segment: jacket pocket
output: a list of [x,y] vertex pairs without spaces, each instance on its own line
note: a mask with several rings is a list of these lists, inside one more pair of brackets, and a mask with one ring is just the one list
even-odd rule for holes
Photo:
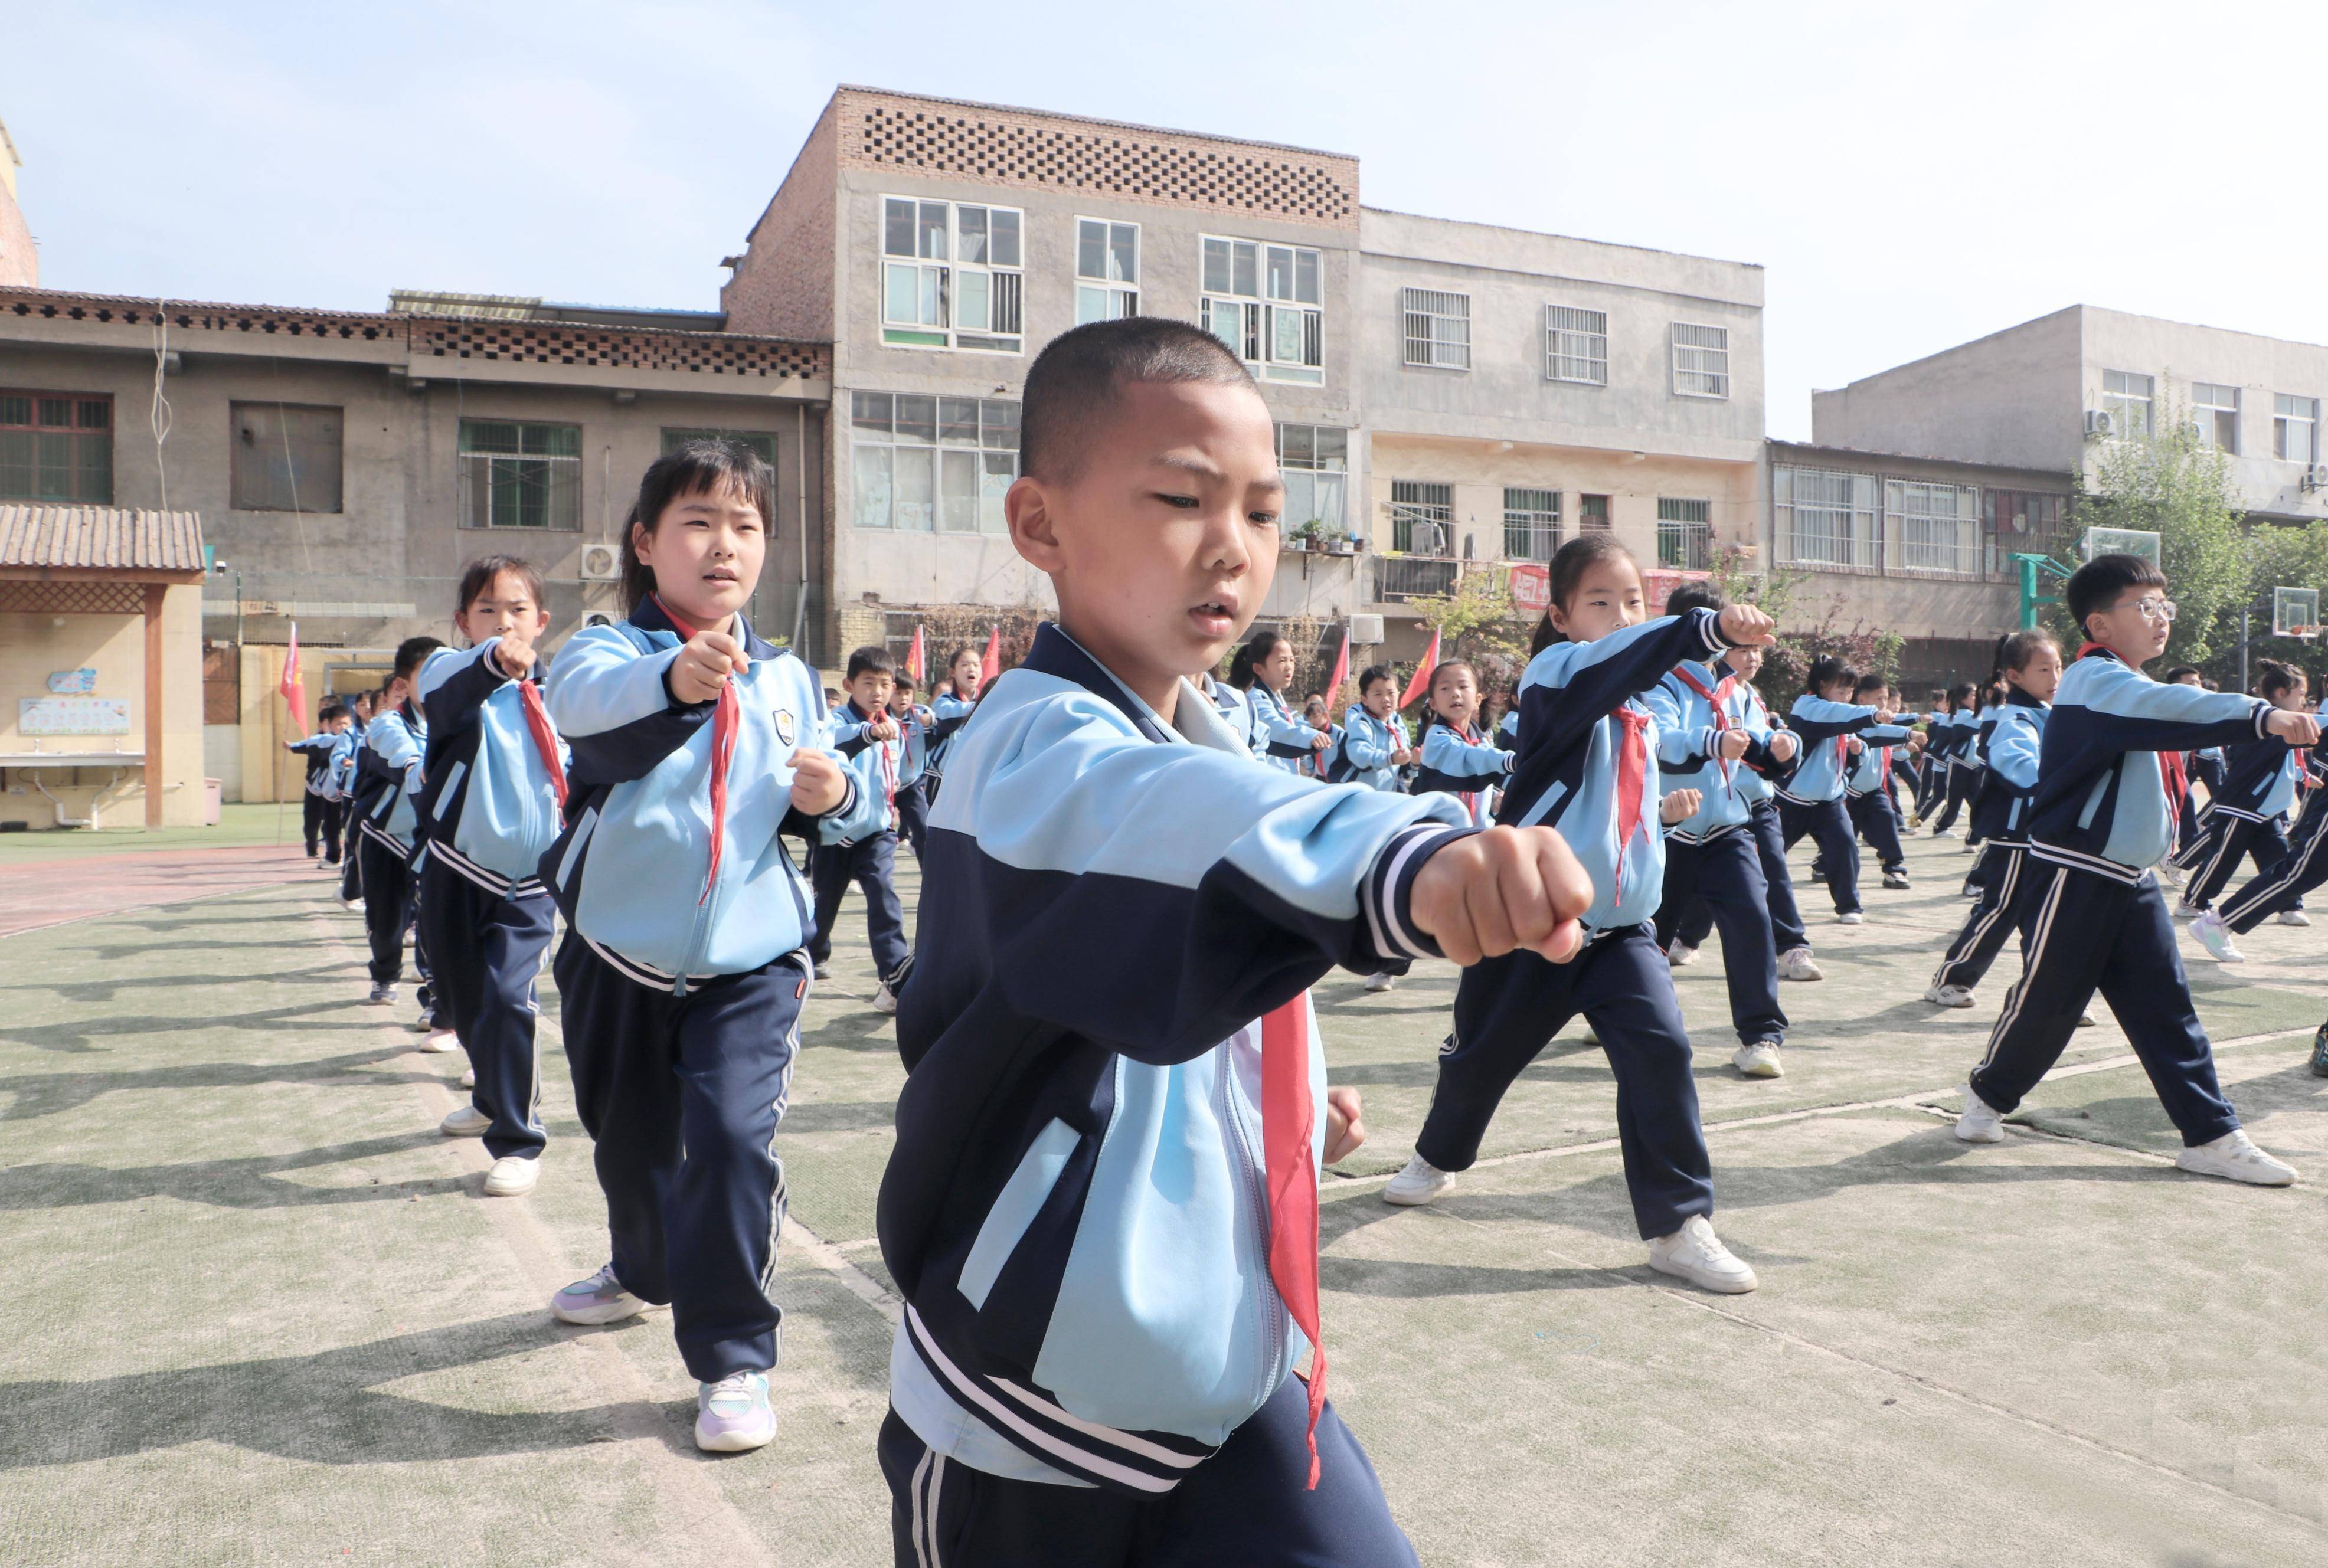
[[987,1214],[960,1272],[956,1287],[972,1307],[983,1309],[995,1281],[1052,1194],[1083,1136],[1063,1121],[1054,1119],[1039,1131]]

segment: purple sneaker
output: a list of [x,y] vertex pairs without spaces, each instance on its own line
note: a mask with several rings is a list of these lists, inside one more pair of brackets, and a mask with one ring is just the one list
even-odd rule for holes
[[611,1261],[592,1276],[562,1288],[553,1298],[549,1309],[559,1320],[579,1325],[596,1326],[628,1319],[644,1310],[649,1303],[628,1291],[616,1281]]
[[766,1445],[776,1434],[777,1420],[769,1403],[767,1375],[764,1370],[734,1373],[718,1382],[700,1384],[695,1438],[699,1449],[708,1451],[748,1451]]

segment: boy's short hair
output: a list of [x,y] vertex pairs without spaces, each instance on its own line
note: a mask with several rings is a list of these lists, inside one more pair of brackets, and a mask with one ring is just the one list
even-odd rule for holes
[[2163,674],[2162,681],[2165,683],[2178,683],[2186,677],[2201,677],[2202,672],[2196,667],[2187,664],[2181,664],[2169,669]]
[[1357,684],[1357,689],[1361,696],[1378,680],[1395,680],[1394,672],[1389,667],[1376,664],[1366,667],[1360,674]]
[[1243,384],[1258,391],[1253,377],[1236,353],[1216,337],[1188,323],[1146,316],[1134,316],[1084,324],[1059,335],[1040,352],[1026,376],[1020,409],[1019,457],[1021,473],[1040,479],[1065,481],[1075,477],[1094,425],[1117,404],[1120,387],[1136,382]]
[[434,651],[445,646],[443,641],[433,636],[420,635],[406,639],[397,648],[392,668],[394,679],[409,679]]
[[350,709],[339,701],[333,701],[323,706],[319,711],[319,722],[327,723],[338,718],[350,717]]
[[2100,554],[2071,574],[2064,592],[2066,604],[2081,636],[2088,634],[2087,620],[2093,614],[2110,609],[2127,589],[2138,587],[2165,587],[2168,581],[2159,568],[2145,558],[2128,554]]
[[1719,589],[1709,584],[1690,582],[1673,588],[1666,602],[1665,614],[1678,616],[1694,608],[1707,608],[1718,613],[1727,607],[1725,597]]
[[862,675],[868,673],[895,674],[895,663],[887,650],[878,645],[865,645],[852,651],[848,659],[845,677],[846,682],[852,683]]
[[1871,671],[1861,673],[1855,681],[1854,694],[1873,690],[1888,690],[1889,684],[1888,677],[1879,671]]
[[900,668],[893,671],[893,686],[899,691],[911,691],[916,689],[916,681],[910,671]]

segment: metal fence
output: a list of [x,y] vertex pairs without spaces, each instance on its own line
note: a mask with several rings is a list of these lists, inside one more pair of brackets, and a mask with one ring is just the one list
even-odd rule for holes
[[1375,603],[1399,603],[1420,597],[1444,596],[1452,592],[1463,563],[1450,558],[1392,555],[1374,557]]

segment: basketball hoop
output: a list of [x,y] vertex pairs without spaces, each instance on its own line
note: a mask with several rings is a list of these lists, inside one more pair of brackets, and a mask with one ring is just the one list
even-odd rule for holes
[[2273,634],[2310,642],[2317,638],[2321,626],[2318,589],[2281,587],[2274,589]]

